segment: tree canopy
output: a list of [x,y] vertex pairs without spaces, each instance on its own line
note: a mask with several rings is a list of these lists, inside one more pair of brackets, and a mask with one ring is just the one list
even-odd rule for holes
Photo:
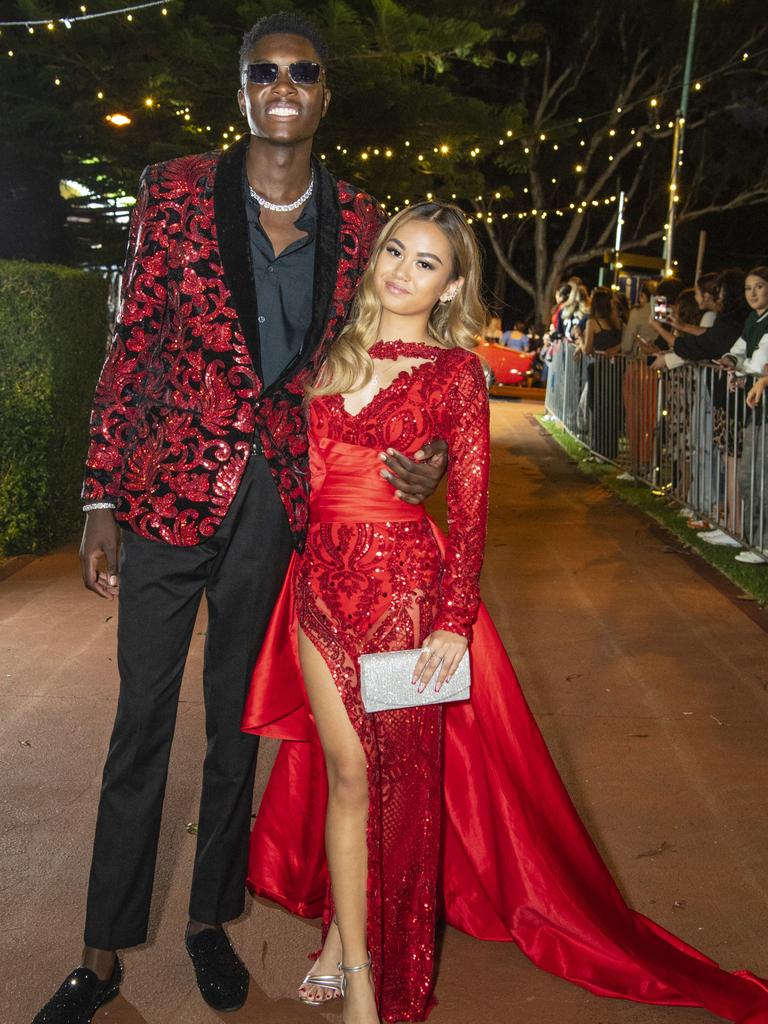
[[[53,18],[53,26],[6,27],[0,40],[0,173],[2,180],[3,255],[88,260],[87,252],[72,249],[61,228],[68,206],[59,199],[59,181],[76,181],[119,211],[119,196],[132,194],[143,166],[178,154],[227,146],[245,130],[236,102],[237,56],[243,31],[265,13],[293,6],[318,22],[332,44],[328,75],[334,98],[315,147],[335,173],[364,184],[391,210],[432,195],[459,202],[476,223],[498,273],[490,282],[496,295],[543,314],[556,280],[596,261],[613,243],[619,190],[627,194],[624,236],[630,246],[661,252],[673,124],[679,102],[691,0],[644,0],[634,5],[574,0],[567,9],[554,0],[526,4],[467,0],[328,0],[323,2],[174,0],[126,14],[64,24],[59,20],[78,13],[74,0],[16,0],[15,18],[28,22]],[[717,225],[720,215],[768,201],[768,64],[765,23],[758,0],[741,0],[739,5],[703,0],[694,64],[679,223]],[[84,229],[83,240],[100,245],[98,261],[118,262],[125,222],[119,215],[100,243]],[[746,221],[739,256],[761,242]],[[89,14],[114,10],[116,0],[83,4]],[[679,243],[687,253],[695,233],[688,232]],[[122,127],[107,118],[118,113],[130,121]]]

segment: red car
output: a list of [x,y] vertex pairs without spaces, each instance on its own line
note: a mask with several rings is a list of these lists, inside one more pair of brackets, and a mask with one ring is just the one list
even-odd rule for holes
[[535,353],[519,351],[493,342],[481,341],[474,350],[484,363],[487,368],[486,377],[489,387],[501,385],[506,386],[530,387],[534,382],[534,371]]

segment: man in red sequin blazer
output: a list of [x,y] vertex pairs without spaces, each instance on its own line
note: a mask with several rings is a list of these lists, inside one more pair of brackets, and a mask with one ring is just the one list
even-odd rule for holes
[[[380,227],[381,213],[372,197],[335,178],[311,155],[312,139],[328,107],[324,44],[312,26],[291,14],[264,18],[244,37],[238,100],[251,135],[226,151],[172,160],[145,170],[132,220],[119,322],[96,391],[83,496],[88,516],[80,555],[86,586],[107,599],[119,596],[118,660],[121,682],[118,710],[104,772],[89,886],[83,961],[38,1015],[35,1024],[80,1024],[117,993],[122,974],[115,950],[145,942],[163,798],[181,680],[202,594],[207,596],[208,616],[204,677],[207,743],[186,943],[202,995],[217,1011],[236,1009],[246,998],[248,975],[220,925],[242,913],[257,739],[238,728],[252,668],[294,546],[301,548],[307,519],[308,459],[302,384],[340,328]],[[408,501],[429,495],[442,473],[441,466],[406,466],[396,458],[389,463]]]

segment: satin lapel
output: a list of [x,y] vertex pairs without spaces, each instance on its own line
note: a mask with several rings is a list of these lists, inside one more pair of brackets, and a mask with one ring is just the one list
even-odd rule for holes
[[214,208],[217,237],[224,278],[230,293],[254,367],[259,377],[262,375],[256,290],[251,261],[247,218],[244,204],[242,179],[247,140],[242,140],[220,154],[214,186]]
[[323,339],[328,323],[331,302],[336,288],[341,256],[341,211],[336,180],[318,160],[312,157],[317,190],[318,224],[315,255],[312,320],[306,334],[302,351],[301,366],[306,365]]

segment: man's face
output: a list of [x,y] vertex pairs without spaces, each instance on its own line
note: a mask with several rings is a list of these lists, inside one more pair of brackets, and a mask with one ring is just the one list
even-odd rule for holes
[[296,85],[289,76],[288,65],[300,61],[321,62],[311,42],[302,36],[290,34],[272,34],[257,41],[249,54],[248,63],[264,61],[276,63],[279,67],[277,80],[273,84],[261,85],[250,82],[245,75],[238,94],[238,103],[241,111],[247,119],[251,134],[274,143],[290,145],[311,139],[315,134],[321,120],[325,115],[330,101],[330,93],[325,84],[325,70],[321,74],[319,83],[311,85]]

